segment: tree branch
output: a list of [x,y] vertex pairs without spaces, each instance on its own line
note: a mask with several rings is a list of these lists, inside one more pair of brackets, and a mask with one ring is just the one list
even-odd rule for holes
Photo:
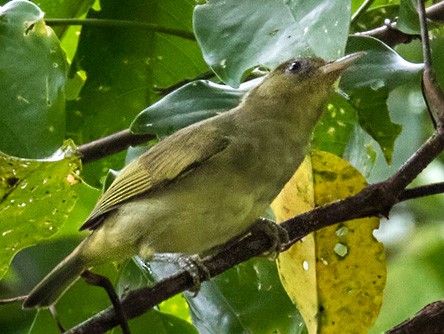
[[407,320],[386,332],[386,334],[406,334],[415,333],[438,334],[442,334],[444,326],[444,301],[436,301],[426,306],[415,315],[414,317]]
[[126,149],[130,146],[136,146],[156,138],[156,136],[151,134],[134,134],[128,129],[127,129],[89,143],[78,146],[77,150],[80,155],[83,163],[87,163],[108,156]]
[[[377,28],[368,31],[356,33],[355,35],[362,36],[370,36],[378,39],[392,47],[399,44],[412,42],[412,40],[421,37],[418,35],[412,35],[406,34],[398,30],[396,23],[393,22]],[[427,18],[431,19],[438,22],[444,22],[444,1],[439,3],[431,6],[427,8],[426,13]]]

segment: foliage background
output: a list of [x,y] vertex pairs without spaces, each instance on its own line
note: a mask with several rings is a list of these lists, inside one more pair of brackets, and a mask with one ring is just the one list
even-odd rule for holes
[[[325,1],[310,2],[256,1],[253,7],[249,1],[208,1],[208,5],[195,9],[195,1],[117,0],[92,0],[34,1],[45,13],[45,18],[70,18],[81,17],[141,21],[185,32],[182,36],[158,33],[131,25],[126,28],[104,27],[54,26],[56,35],[47,35],[44,26],[36,24],[34,39],[16,38],[11,49],[5,49],[0,58],[0,68],[10,75],[0,75],[0,85],[4,93],[16,81],[25,92],[39,94],[43,78],[48,74],[55,89],[52,106],[31,109],[25,118],[17,118],[19,107],[0,94],[3,130],[0,151],[23,158],[46,158],[64,144],[63,140],[69,138],[80,145],[127,128],[163,135],[198,119],[210,116],[237,103],[246,88],[235,89],[256,65],[272,67],[293,55],[316,55],[332,60],[346,51],[367,50],[370,55],[357,71],[344,78],[340,87],[361,105],[351,104],[338,93],[330,103],[347,111],[342,120],[346,127],[338,127],[328,112],[315,132],[313,146],[338,154],[356,166],[370,182],[380,181],[393,173],[433,130],[420,92],[419,79],[421,49],[418,40],[395,47],[395,53],[379,41],[354,37],[348,38],[349,33],[368,30],[383,24],[384,19],[399,16],[399,28],[408,33],[417,32],[417,21],[409,13],[409,1],[375,1],[370,9],[349,26],[350,15],[360,6],[361,1]],[[385,242],[388,259],[388,279],[382,311],[371,333],[377,333],[389,328],[408,317],[428,303],[441,298],[444,292],[444,268],[441,260],[444,254],[444,234],[441,215],[442,197],[436,196],[397,205],[376,235]],[[238,333],[249,331],[256,333],[278,330],[297,333],[305,331],[300,316],[280,287],[274,264],[261,258],[238,267],[204,285],[202,293],[191,304],[194,324],[202,333],[216,328],[223,332]],[[99,196],[98,190],[79,183],[74,189],[72,206],[60,208],[63,217],[44,229],[32,226],[21,234],[2,233],[0,248],[8,249],[8,263],[21,248],[37,244],[18,253],[0,285],[1,296],[25,295],[81,238],[77,230]],[[132,332],[184,333],[197,331],[190,323],[190,314],[183,297],[178,296],[131,323]],[[62,322],[67,328],[75,325],[109,304],[105,294],[79,281],[58,304]],[[48,311],[21,311],[19,304],[0,307],[0,328],[7,333],[48,333],[57,331]],[[97,269],[114,280],[119,288],[142,286],[164,274],[164,269],[153,267],[154,278],[131,261],[118,267],[110,264]],[[89,185],[100,189],[109,168],[118,170],[141,149],[132,149],[83,166],[82,177]],[[159,89],[202,74],[211,68],[219,79],[233,87],[215,88],[204,83],[183,87],[171,115],[164,112],[170,105],[160,101]],[[432,30],[432,54],[439,81],[444,81],[443,32],[438,26]],[[437,160],[417,179],[417,184],[436,182],[443,179],[442,160]],[[4,43],[14,31],[1,29],[0,41]],[[46,48],[55,50],[53,59],[37,52]],[[325,129],[337,129],[334,136],[326,136]],[[196,101],[201,101],[199,113],[186,113],[195,110]],[[197,41],[190,39],[186,31],[196,33]],[[38,23],[39,11],[31,13]],[[63,197],[53,190],[55,199]],[[8,135],[11,128],[16,137]],[[137,115],[151,105],[147,112]],[[1,224],[7,224],[3,215]]]

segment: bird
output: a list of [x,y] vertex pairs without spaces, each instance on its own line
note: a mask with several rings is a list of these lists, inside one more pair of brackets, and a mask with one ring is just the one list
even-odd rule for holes
[[359,52],[329,62],[317,57],[293,58],[279,65],[266,76],[261,83],[247,93],[237,107],[208,119],[190,125],[161,140],[150,149],[124,167],[110,186],[103,194],[80,230],[90,230],[90,234],[38,284],[29,293],[23,304],[23,308],[43,308],[52,306],[84,271],[102,263],[127,259],[137,255],[146,260],[152,259],[154,255],[164,253],[199,254],[220,245],[247,231],[266,210],[299,166],[308,150],[312,132],[323,110],[334,83],[347,68],[364,54]]

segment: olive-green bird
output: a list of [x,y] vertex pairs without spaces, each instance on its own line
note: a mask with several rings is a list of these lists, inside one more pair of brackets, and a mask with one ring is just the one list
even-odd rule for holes
[[84,270],[101,263],[126,259],[136,255],[148,260],[156,253],[199,254],[247,231],[265,211],[297,169],[305,156],[313,128],[321,114],[325,103],[333,84],[343,71],[364,53],[356,53],[332,62],[326,62],[319,58],[302,58],[292,59],[280,65],[244,97],[240,105],[226,112],[182,129],[160,142],[125,167],[100,199],[80,230],[88,229],[92,232],[32,290],[23,304],[23,308],[51,306]]

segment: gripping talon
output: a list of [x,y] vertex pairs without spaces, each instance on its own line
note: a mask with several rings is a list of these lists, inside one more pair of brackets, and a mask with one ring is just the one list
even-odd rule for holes
[[189,290],[194,294],[191,296],[195,297],[199,291],[201,286],[201,282],[212,278],[208,269],[202,262],[201,258],[197,255],[190,255],[170,253],[164,253],[162,254],[155,254],[152,259],[158,262],[162,262],[171,263],[177,265],[181,269],[189,274],[193,281],[193,288]]
[[252,233],[263,233],[268,236],[271,241],[272,241],[272,245],[268,251],[264,254],[271,257],[275,259],[279,253],[287,249],[287,245],[290,240],[289,235],[287,230],[282,227],[278,224],[270,220],[263,218],[259,218],[252,227],[251,230]]

